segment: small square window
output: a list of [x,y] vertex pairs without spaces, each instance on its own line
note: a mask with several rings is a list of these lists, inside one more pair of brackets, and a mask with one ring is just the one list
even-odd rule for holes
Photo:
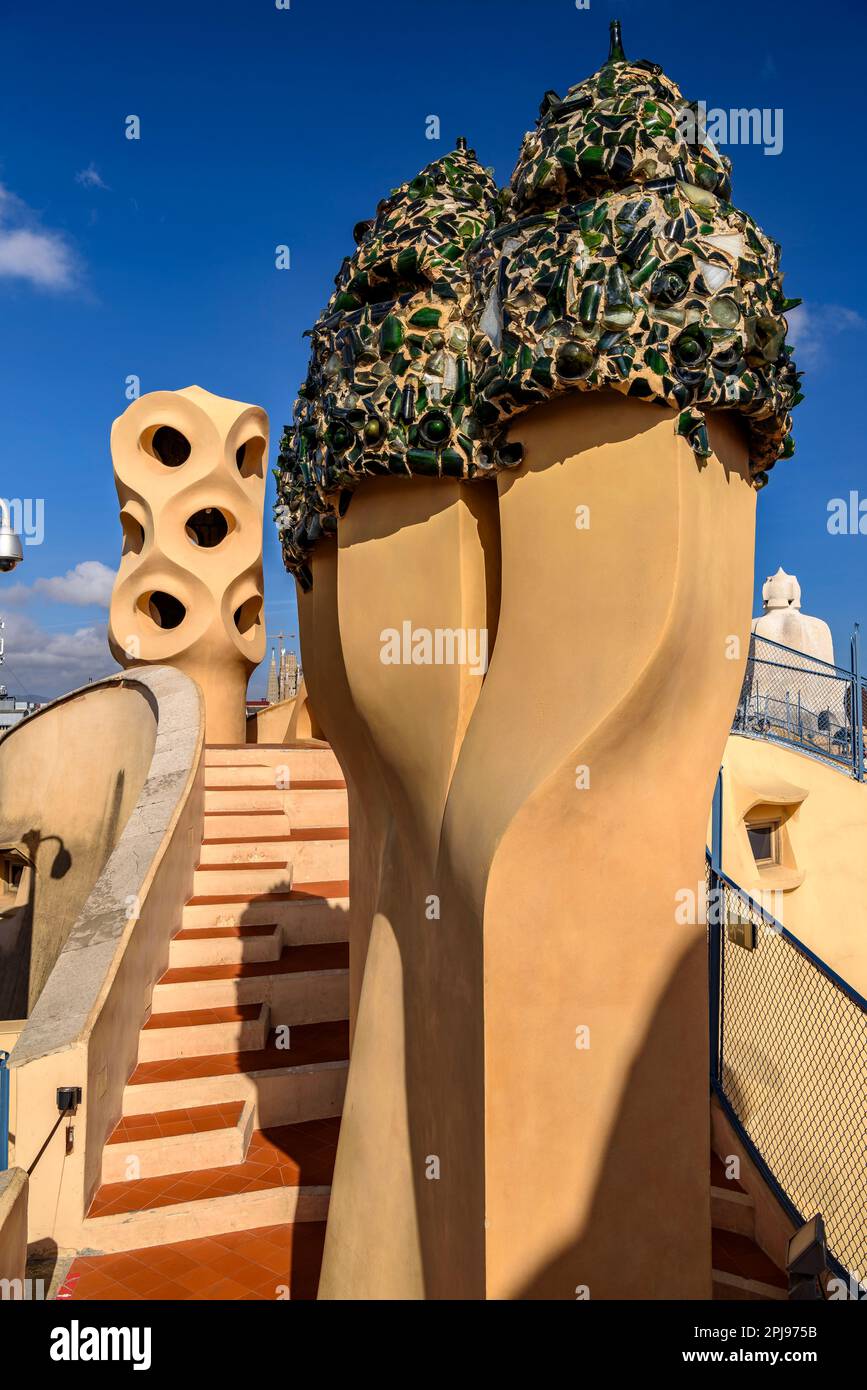
[[756,864],[774,864],[779,862],[778,847],[777,823],[747,824],[747,834]]
[[23,864],[11,855],[0,851],[0,889],[8,894],[16,892],[20,884],[23,872]]

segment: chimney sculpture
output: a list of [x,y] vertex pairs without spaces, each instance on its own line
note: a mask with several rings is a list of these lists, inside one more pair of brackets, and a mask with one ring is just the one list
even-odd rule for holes
[[312,336],[311,366],[281,452],[277,517],[287,565],[298,580],[303,667],[312,704],[346,771],[350,799],[352,1048],[320,1287],[321,1298],[710,1298],[707,937],[702,908],[707,811],[743,675],[749,635],[756,494],[777,457],[791,452],[789,411],[799,394],[786,336],[778,248],[730,201],[729,166],[698,129],[680,133],[687,102],[655,63],[626,60],[616,25],[607,63],[563,98],[548,92],[508,188],[500,194],[464,143],[395,191],[356,232],[357,245]]
[[245,742],[246,690],[250,674],[264,656],[262,530],[268,436],[268,418],[261,408],[220,397],[194,386],[177,392],[154,392],[138,398],[113,425],[111,442],[124,548],[110,604],[109,641],[114,658],[124,667],[153,663],[174,665],[196,680],[203,692],[208,742]]

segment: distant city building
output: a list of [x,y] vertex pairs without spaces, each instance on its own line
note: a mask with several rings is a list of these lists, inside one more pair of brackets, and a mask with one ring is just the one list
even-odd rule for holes
[[278,684],[280,700],[294,698],[298,691],[300,668],[295,652],[283,649],[281,653],[281,661]]
[[[0,683],[0,733],[18,723],[41,707],[33,701],[19,700],[9,696],[7,688],[4,684]],[[5,657],[5,621],[0,617],[0,667],[2,667]]]
[[266,700],[268,704],[276,703],[279,699],[279,688],[277,668],[275,654],[275,650],[272,646],[266,694]]
[[40,706],[35,702],[16,699],[8,695],[5,687],[0,685],[0,732],[10,728],[38,710]]
[[[301,668],[294,652],[281,647],[278,661],[275,649],[272,647],[266,694],[266,704],[272,704],[295,697],[300,686]],[[283,633],[277,635],[282,640]]]

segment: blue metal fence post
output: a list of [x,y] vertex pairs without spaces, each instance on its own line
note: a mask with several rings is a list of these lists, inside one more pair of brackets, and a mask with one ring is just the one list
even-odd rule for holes
[[713,796],[711,830],[711,867],[714,874],[722,873],[722,812],[723,800],[722,767],[718,774]]
[[720,1027],[722,926],[721,897],[722,892],[719,875],[722,871],[723,799],[722,768],[718,775],[713,797],[711,823],[711,843],[708,906],[709,978],[710,1073],[712,1084],[720,1081],[722,1061]]
[[0,1051],[0,1171],[6,1170],[9,1165],[8,1143],[9,1129],[9,1080],[8,1061],[9,1053],[5,1051]]
[[853,750],[854,772],[857,780],[862,781],[864,777],[863,707],[862,681],[860,671],[859,633],[861,624],[855,623],[851,640],[852,691],[851,702],[851,713],[853,737]]

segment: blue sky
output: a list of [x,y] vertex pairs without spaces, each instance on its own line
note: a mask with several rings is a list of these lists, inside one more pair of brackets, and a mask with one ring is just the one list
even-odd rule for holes
[[[757,147],[724,148],[734,161],[734,198],[782,245],[787,293],[806,302],[792,318],[807,397],[795,413],[796,457],[778,466],[759,501],[756,613],[762,579],[781,564],[801,579],[805,609],[830,621],[839,661],[846,659],[852,621],[867,618],[867,536],[828,535],[828,500],[867,491],[860,431],[867,329],[863,231],[866,194],[861,176],[867,9],[862,3],[732,0],[726,7],[684,7],[682,0],[576,5],[573,0],[457,0],[410,4],[389,0],[295,0],[283,11],[270,0],[152,0],[136,5],[45,1],[0,19],[3,66],[0,100],[0,316],[2,326],[0,494],[44,500],[44,541],[27,547],[25,566],[0,580],[0,614],[6,618],[8,663],[1,676],[14,693],[48,697],[113,668],[105,643],[107,568],[117,565],[120,538],[108,443],[111,420],[125,408],[125,379],[136,373],[144,391],[196,385],[266,407],[272,423],[271,460],[307,362],[303,336],[324,303],[357,219],[371,215],[379,198],[465,135],[503,183],[546,89],[563,90],[598,67],[607,52],[607,21],[621,17],[627,55],[657,60],[686,93],[712,107],[782,108],[784,148],[774,157]],[[281,565],[273,525],[266,518],[266,616],[270,632],[296,632],[293,587]],[[276,270],[273,249],[290,246],[292,270]],[[129,113],[141,117],[141,141],[124,138]],[[440,116],[442,140],[426,139],[426,117]],[[262,667],[251,690],[265,686]]]

